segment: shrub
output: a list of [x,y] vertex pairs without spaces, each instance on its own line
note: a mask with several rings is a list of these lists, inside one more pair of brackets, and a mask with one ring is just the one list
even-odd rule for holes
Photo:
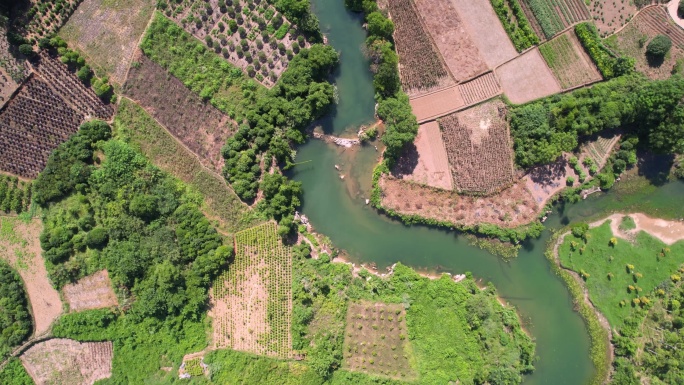
[[684,0],[680,0],[678,7],[677,13],[680,18],[684,18]]
[[32,57],[35,53],[33,50],[33,47],[29,44],[21,44],[19,47],[19,52],[24,55],[28,57]]
[[104,245],[108,240],[108,235],[106,229],[102,227],[96,227],[90,231],[86,236],[85,242],[88,247],[93,248],[98,248]]
[[668,36],[664,35],[659,35],[654,38],[651,41],[648,45],[646,51],[647,55],[660,58],[664,57],[668,53],[672,46],[672,41]]

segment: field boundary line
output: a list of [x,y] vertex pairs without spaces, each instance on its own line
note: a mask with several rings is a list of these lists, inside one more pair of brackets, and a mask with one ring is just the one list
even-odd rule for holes
[[603,39],[606,39],[620,32],[634,21],[639,14],[648,9],[661,6],[659,5],[661,4],[650,4],[637,11],[626,24],[621,27],[609,35],[608,35]]
[[133,59],[139,51],[142,51],[140,46],[146,34],[154,20],[157,10],[155,6],[151,13],[150,19],[149,20],[137,42],[135,48],[128,59],[128,63],[126,71],[121,87],[123,88],[126,83],[127,83],[131,67],[133,63]]
[[475,106],[499,97],[504,94],[500,88],[500,92],[488,98],[467,105],[463,105],[453,109],[433,115],[418,121],[419,125],[425,124],[438,119],[447,115],[465,110]]

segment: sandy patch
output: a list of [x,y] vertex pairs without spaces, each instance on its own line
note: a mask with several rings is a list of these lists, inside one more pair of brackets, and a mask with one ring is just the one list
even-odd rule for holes
[[63,289],[64,296],[69,306],[70,311],[75,312],[83,310],[104,308],[118,306],[117,298],[112,288],[112,284],[107,271],[104,270],[83,278],[72,284],[65,285]]
[[561,87],[539,52],[538,46],[531,50],[511,61],[503,65],[495,70],[505,94],[513,104],[520,104],[561,92]]
[[60,385],[64,384],[75,385],[91,385],[100,380],[111,377],[113,352],[112,342],[91,342],[81,343],[77,341],[66,339],[52,339],[37,344],[30,348],[21,356],[21,360],[28,373],[33,379],[37,385]]
[[439,91],[411,99],[410,102],[413,112],[419,123],[434,119],[455,111],[465,105],[463,98],[459,90],[458,86],[453,86]]
[[[599,221],[591,223],[590,227],[597,227],[601,225],[606,221],[610,221],[611,231],[616,237],[629,240],[633,240],[638,232],[643,231],[669,245],[684,239],[684,222],[678,221],[670,221],[662,219],[649,217],[641,213],[633,213],[627,214],[615,213]],[[636,227],[631,230],[624,231],[619,228],[622,220],[625,216],[629,216],[634,220]]]
[[457,10],[465,25],[469,35],[474,43],[479,49],[480,54],[489,68],[494,68],[516,57],[518,53],[510,40],[492,6],[490,0],[450,0]]
[[37,218],[27,224],[14,217],[0,217],[0,256],[18,271],[26,287],[34,319],[35,331],[34,335],[38,336],[48,331],[52,322],[62,313],[62,304],[59,294],[50,284],[44,262],[41,255],[42,251],[40,244],[39,237],[42,230],[42,222]]
[[443,142],[438,123],[435,120],[424,124],[419,127],[418,134],[414,142],[414,146],[409,147],[399,161],[394,173],[399,178],[434,187],[449,190],[453,189],[452,180],[447,157],[447,153]]

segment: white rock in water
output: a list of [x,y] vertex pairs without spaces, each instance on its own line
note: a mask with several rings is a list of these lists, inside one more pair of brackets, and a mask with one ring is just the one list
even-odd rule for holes
[[369,203],[369,199],[366,199],[365,202],[366,205],[370,204]]
[[345,176],[344,175],[340,175],[340,179],[344,179]]

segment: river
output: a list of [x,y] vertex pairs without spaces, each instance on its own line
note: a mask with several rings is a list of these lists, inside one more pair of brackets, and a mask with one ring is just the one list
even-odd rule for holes
[[[525,378],[525,385],[574,385],[585,384],[595,371],[589,357],[589,337],[580,315],[574,312],[569,294],[561,280],[552,273],[544,254],[547,242],[551,235],[548,230],[538,239],[526,242],[518,257],[510,263],[470,245],[464,237],[454,232],[419,226],[409,227],[379,214],[365,203],[371,183],[371,172],[380,155],[372,145],[347,149],[313,140],[298,148],[297,162],[311,161],[295,167],[291,177],[303,183],[304,193],[302,212],[307,215],[316,231],[329,237],[335,246],[345,250],[354,262],[375,262],[380,270],[398,261],[420,270],[449,272],[455,274],[471,271],[476,278],[494,283],[501,297],[518,308],[526,328],[536,340],[538,359],[535,372]],[[362,52],[365,40],[360,17],[346,11],[342,0],[312,0],[313,9],[330,44],[341,53],[341,63],[334,76],[339,100],[334,110],[320,123],[326,134],[354,134],[360,125],[372,123],[375,105],[371,74]],[[638,202],[656,202],[666,210],[670,207],[684,207],[684,183],[676,182],[657,188],[642,189],[641,195],[599,194],[577,204],[561,208],[549,218],[547,228],[557,228],[572,221],[594,215],[598,212]],[[340,166],[344,179],[340,179],[334,165]]]

